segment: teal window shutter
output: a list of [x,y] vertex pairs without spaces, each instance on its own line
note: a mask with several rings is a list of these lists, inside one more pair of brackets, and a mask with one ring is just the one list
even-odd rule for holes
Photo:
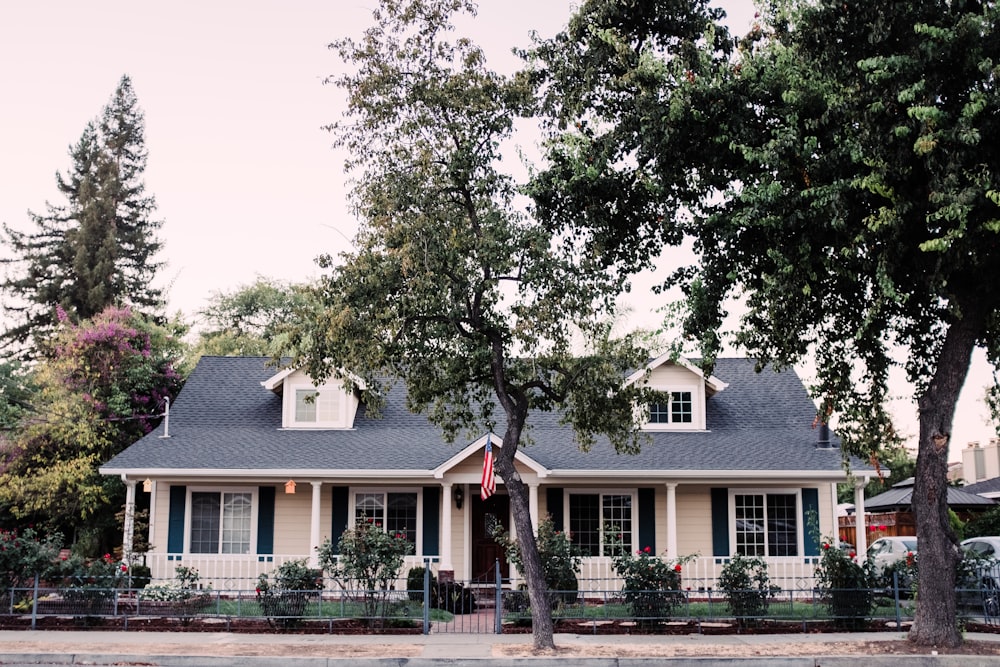
[[[423,534],[422,547],[424,556],[440,556],[439,538],[440,530],[440,517],[441,487],[432,486],[423,488]],[[443,501],[448,502],[450,498]]]
[[257,554],[274,554],[274,534],[275,500],[276,489],[272,486],[261,486],[258,490],[258,515],[257,548]]
[[555,531],[565,531],[565,525],[563,499],[563,488],[549,487],[546,490],[546,502],[547,512],[551,519]]
[[648,546],[652,553],[656,554],[655,533],[655,489],[651,488],[638,488],[638,537],[639,541],[638,545],[641,550]]
[[335,553],[339,553],[337,546],[341,536],[348,528],[348,513],[349,487],[335,486],[332,489],[332,515],[331,540],[333,547]]
[[713,552],[713,556],[730,556],[729,525],[729,513],[728,488],[711,488],[711,509]]
[[802,518],[804,553],[805,556],[820,556],[819,537],[811,528],[809,520],[809,516],[814,516],[817,522],[819,518],[819,493],[817,488],[802,488],[802,508],[803,514]]
[[169,495],[169,507],[167,549],[167,553],[178,554],[183,552],[186,496],[186,486],[171,485]]

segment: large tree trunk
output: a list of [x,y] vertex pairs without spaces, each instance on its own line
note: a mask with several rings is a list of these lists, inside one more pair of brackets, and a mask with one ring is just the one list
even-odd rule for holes
[[912,504],[915,516],[918,545],[918,595],[914,623],[909,635],[910,640],[920,645],[950,647],[959,646],[962,640],[956,620],[956,567],[962,557],[956,536],[950,525],[947,498],[947,469],[951,429],[956,404],[971,362],[971,355],[983,323],[983,314],[976,305],[962,310],[962,318],[950,326],[940,353],[934,376],[924,394],[919,397],[919,446]]
[[521,559],[531,607],[533,643],[535,649],[554,649],[554,631],[549,597],[536,542],[531,518],[528,492],[514,465],[514,454],[517,449],[520,433],[523,428],[523,424],[508,424],[504,439],[502,450],[496,460],[496,468],[503,480],[508,493],[517,539],[520,545]]

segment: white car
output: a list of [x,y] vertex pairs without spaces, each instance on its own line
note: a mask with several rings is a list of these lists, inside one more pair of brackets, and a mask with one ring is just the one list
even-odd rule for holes
[[917,538],[909,535],[904,537],[885,537],[877,539],[868,547],[867,556],[874,564],[878,572],[895,563],[906,560],[908,556],[917,554]]
[[972,555],[984,558],[991,558],[996,559],[1000,558],[1000,537],[996,536],[985,536],[983,537],[976,537],[967,539],[961,542],[961,546],[963,550]]

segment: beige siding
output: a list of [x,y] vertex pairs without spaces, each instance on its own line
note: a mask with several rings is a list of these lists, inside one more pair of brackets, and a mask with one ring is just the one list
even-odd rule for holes
[[[299,484],[295,494],[285,494],[283,487],[277,489],[275,499],[274,534],[274,554],[300,555],[310,554],[310,538],[312,499],[312,486],[308,484]],[[321,541],[329,536],[330,519],[325,524],[321,521]],[[329,492],[324,495],[327,507],[327,515],[329,518]]]
[[169,492],[170,484],[160,482],[154,484],[153,498],[150,505],[154,508],[150,535],[151,551],[166,553],[167,547],[169,512]]
[[677,512],[677,533],[678,555],[693,555],[712,556],[712,531],[710,486],[696,486],[679,484],[676,490]]

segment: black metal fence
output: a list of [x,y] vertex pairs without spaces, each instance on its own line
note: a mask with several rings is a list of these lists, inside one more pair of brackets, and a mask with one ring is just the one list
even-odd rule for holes
[[[74,619],[80,625],[135,628],[152,619],[172,619],[177,624],[210,623],[220,629],[231,629],[238,622],[259,622],[262,629],[309,629],[320,632],[455,632],[488,633],[523,632],[530,627],[531,610],[527,593],[512,582],[497,577],[496,583],[435,582],[426,570],[423,587],[411,590],[354,590],[344,587],[297,591],[263,591],[251,587],[222,590],[183,588],[153,582],[143,588],[111,587],[92,580],[85,585],[53,586],[36,579],[31,587],[13,588],[0,592],[0,623],[10,627],[43,627],[50,619]],[[749,607],[740,591],[727,595],[713,589],[628,592],[617,590],[551,591],[548,602],[559,631],[597,632],[609,625],[621,631],[656,631],[683,626],[694,632],[722,625],[740,629],[763,626],[784,626],[790,631],[823,623],[849,630],[868,628],[875,623],[902,625],[912,619],[917,603],[910,588],[895,578],[890,586],[876,589],[776,591]],[[970,623],[1000,624],[1000,591],[991,577],[982,577],[956,590],[960,617]]]

